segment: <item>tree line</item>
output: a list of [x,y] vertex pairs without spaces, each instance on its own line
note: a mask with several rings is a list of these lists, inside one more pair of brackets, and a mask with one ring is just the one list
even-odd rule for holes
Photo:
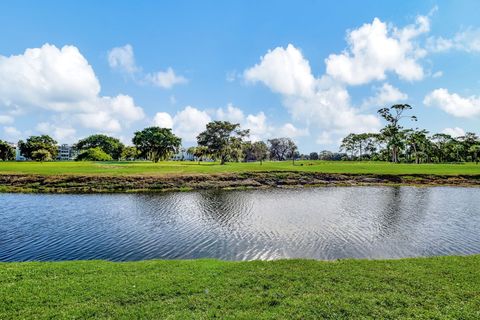
[[[342,140],[339,154],[328,151],[313,152],[308,155],[301,155],[296,144],[292,139],[285,137],[253,142],[249,140],[249,130],[242,129],[239,124],[226,121],[213,121],[207,124],[205,130],[197,136],[197,145],[186,150],[199,162],[209,159],[218,161],[222,164],[231,161],[238,162],[245,161],[284,160],[308,159],[313,160],[365,160],[413,163],[430,163],[479,161],[480,147],[480,139],[475,133],[469,132],[459,138],[442,133],[431,134],[423,129],[405,129],[401,124],[405,121],[417,121],[416,117],[407,113],[413,108],[407,104],[398,104],[378,110],[378,114],[385,120],[385,126],[377,133],[351,133]],[[80,140],[72,146],[78,155],[75,160],[84,161],[136,160],[141,159],[156,162],[169,159],[180,151],[182,140],[167,128],[149,127],[135,133],[132,142],[133,146],[125,146],[119,139],[101,134],[95,134]],[[48,135],[30,136],[26,141],[19,141],[18,146],[22,155],[29,160],[46,161],[56,159],[58,151],[57,142]],[[15,149],[5,142],[0,140],[0,160],[6,161],[15,159]]]
[[[227,121],[212,121],[206,125],[206,129],[197,136],[197,146],[189,148],[187,152],[191,154],[199,161],[210,159],[218,161],[222,164],[231,161],[263,161],[268,159],[275,160],[285,160],[290,159],[294,162],[299,155],[297,146],[291,138],[277,138],[271,139],[266,142],[260,141],[253,142],[248,140],[249,130],[242,130],[239,124],[231,123]],[[141,159],[156,162],[169,159],[181,150],[181,138],[177,136],[169,128],[149,127],[135,133],[132,142],[133,146],[125,146],[119,139],[102,134],[95,134],[80,140],[72,146],[77,154],[75,160],[82,161],[134,160]],[[40,161],[50,161],[56,159],[58,154],[57,141],[47,135],[31,136],[27,139],[18,142],[18,147],[22,156],[29,160]],[[5,142],[0,140],[0,160],[6,161],[15,159],[15,149]]]
[[416,117],[406,113],[413,108],[407,104],[399,104],[378,110],[378,114],[385,120],[386,124],[378,133],[370,133],[350,134],[343,139],[339,150],[345,152],[345,159],[352,160],[370,160],[412,163],[472,162],[478,163],[480,150],[480,139],[475,133],[469,132],[462,136],[456,137],[443,133],[430,134],[427,130],[417,128],[413,129],[406,129],[401,125],[401,121],[417,121]]

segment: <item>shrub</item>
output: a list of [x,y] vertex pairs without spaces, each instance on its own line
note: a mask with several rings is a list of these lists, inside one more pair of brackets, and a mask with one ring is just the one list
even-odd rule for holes
[[109,161],[113,160],[111,156],[103,151],[100,147],[94,147],[96,148],[91,148],[83,151],[79,154],[75,160],[78,161]]

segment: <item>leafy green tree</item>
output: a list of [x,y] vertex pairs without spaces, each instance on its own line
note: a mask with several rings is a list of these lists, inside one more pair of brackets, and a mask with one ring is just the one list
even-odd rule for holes
[[195,146],[197,147],[192,147],[188,148],[187,152],[194,156],[194,158],[196,158],[199,164],[203,159],[203,158],[208,156],[208,148],[203,146]]
[[43,162],[46,161],[50,161],[52,160],[52,156],[50,152],[50,151],[43,149],[38,149],[40,150],[33,151],[31,155],[31,159],[35,161]]
[[[49,158],[52,159],[56,158],[58,151],[57,143],[54,139],[47,135],[43,135],[39,136],[32,136],[28,138],[25,142],[21,140],[18,144],[21,153],[25,158],[34,160],[34,152],[42,150],[47,151],[50,155]],[[44,154],[43,151],[37,155]]]
[[476,161],[475,148],[476,145],[480,144],[478,136],[474,133],[470,132],[468,132],[463,136],[458,138],[460,142],[463,146],[464,153],[463,158],[467,161]]
[[451,161],[450,157],[452,145],[456,143],[454,139],[450,135],[442,133],[438,133],[433,135],[430,139],[433,145],[433,156],[437,162],[444,162]]
[[264,160],[266,160],[268,156],[269,152],[269,151],[268,147],[266,143],[262,141],[257,141],[252,144],[252,151],[253,155],[255,158],[255,160],[260,161],[261,166],[262,165]]
[[403,127],[399,123],[401,119],[406,118],[416,121],[418,119],[414,116],[405,116],[404,112],[413,108],[408,104],[397,104],[387,108],[383,108],[378,110],[379,115],[385,120],[387,121],[387,125],[381,131],[388,141],[388,145],[391,151],[391,160],[395,163],[399,161],[399,154],[400,150],[403,145],[402,135],[401,131]]
[[477,165],[479,161],[478,159],[478,155],[480,152],[480,145],[478,144],[474,144],[476,145],[472,145],[469,149],[469,151],[473,156],[473,160]]
[[121,143],[119,139],[102,134],[96,134],[88,137],[84,139],[78,141],[73,147],[80,152],[86,150],[93,148],[99,147],[106,153],[111,156],[112,159],[118,160],[121,158],[122,152],[125,146]]
[[102,148],[98,147],[93,147],[95,148],[90,148],[79,153],[75,160],[78,161],[112,161],[113,159],[110,155],[105,152]]
[[404,131],[405,140],[407,145],[410,147],[416,164],[419,164],[422,158],[421,154],[422,155],[426,155],[427,153],[428,146],[430,142],[427,137],[428,131],[424,130],[414,129],[409,129]]
[[287,153],[288,157],[292,160],[292,164],[295,164],[295,159],[299,157],[300,155],[298,151],[298,148],[294,141],[292,139],[288,139],[287,142]]
[[282,138],[275,138],[267,140],[268,144],[270,156],[270,159],[282,161],[291,158],[296,150],[296,147],[292,154],[292,148],[296,146],[292,139],[284,137]]
[[207,148],[209,154],[216,159],[220,159],[220,164],[223,165],[231,158],[238,160],[241,156],[243,139],[249,134],[249,130],[241,130],[239,124],[235,124],[225,121],[214,121],[207,124],[206,130],[201,133],[197,136],[197,142],[199,146],[202,146]]
[[7,142],[0,140],[0,160],[5,161],[15,160],[15,149],[10,145]]
[[139,152],[136,147],[130,146],[128,146],[124,148],[121,155],[121,159],[124,160],[131,161],[137,159],[139,155]]
[[156,163],[160,160],[164,160],[177,153],[181,145],[181,139],[172,133],[172,130],[167,128],[153,127],[148,127],[141,131],[135,132],[134,137],[132,141],[140,153],[140,155]]
[[340,147],[340,151],[343,152],[347,153],[347,156],[350,152],[350,159],[354,159],[355,154],[356,150],[356,135],[352,133],[350,133],[350,134],[343,138]]
[[319,156],[317,152],[311,152],[309,156],[309,159],[312,160],[318,160],[319,158]]

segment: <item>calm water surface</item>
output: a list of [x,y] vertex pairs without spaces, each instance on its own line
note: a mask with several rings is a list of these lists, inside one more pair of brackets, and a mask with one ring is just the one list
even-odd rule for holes
[[471,254],[480,253],[480,188],[461,188],[439,187],[425,188],[403,187],[337,187],[331,188],[241,191],[211,191],[157,194],[67,195],[0,194],[0,261],[96,259],[123,260],[190,258],[216,258],[232,260],[298,258],[332,259],[343,258],[393,258],[419,256]]

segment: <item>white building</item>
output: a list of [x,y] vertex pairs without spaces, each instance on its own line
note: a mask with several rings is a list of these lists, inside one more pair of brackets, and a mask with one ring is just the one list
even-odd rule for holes
[[17,142],[17,143],[6,142],[15,149],[15,160],[18,161],[26,161],[26,158],[21,154],[20,149]]
[[173,155],[171,159],[173,160],[180,161],[190,161],[194,160],[194,156],[191,154],[187,152],[185,148],[181,148],[179,152],[177,154]]
[[78,153],[77,152],[73,147],[73,146],[67,144],[63,144],[58,146],[58,151],[57,160],[65,161],[70,160],[74,160]]

